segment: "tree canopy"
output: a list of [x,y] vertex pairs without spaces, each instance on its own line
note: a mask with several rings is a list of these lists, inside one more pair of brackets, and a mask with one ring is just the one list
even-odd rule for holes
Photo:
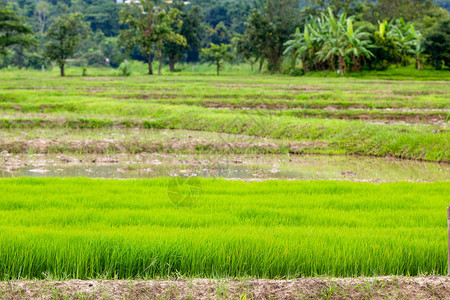
[[229,51],[232,45],[228,44],[224,44],[218,45],[211,43],[210,48],[206,48],[202,49],[202,57],[207,61],[216,66],[217,75],[219,76],[220,74],[220,70],[222,69],[224,62],[229,61],[233,58],[232,54]]
[[81,39],[87,36],[87,25],[83,20],[83,16],[79,13],[72,13],[74,14],[60,16],[52,25],[47,32],[46,35],[50,40],[46,45],[46,56],[53,60],[57,61],[61,72],[61,76],[65,75],[64,69],[67,58],[72,58]]
[[172,25],[176,22],[180,25],[183,23],[177,19],[179,12],[176,8],[170,8],[161,3],[157,6],[153,1],[145,0],[141,0],[124,6],[120,13],[120,19],[121,23],[128,26],[128,29],[122,30],[119,36],[119,40],[129,51],[135,47],[139,47],[142,53],[146,55],[149,69],[148,74],[153,75],[152,60],[152,52],[157,51],[159,55],[161,68],[162,49],[164,41],[169,41],[176,44],[186,45],[186,38],[173,31]]
[[30,46],[34,42],[30,35],[32,34],[32,29],[21,22],[21,20],[14,11],[0,4],[0,54],[6,54],[7,48],[16,45],[24,47]]

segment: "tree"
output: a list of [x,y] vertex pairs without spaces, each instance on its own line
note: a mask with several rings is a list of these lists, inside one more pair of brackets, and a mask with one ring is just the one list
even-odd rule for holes
[[378,0],[371,9],[371,12],[377,20],[381,19],[385,19],[402,18],[407,22],[416,20],[421,17],[433,6],[432,1],[428,0]]
[[434,68],[438,69],[442,69],[444,65],[448,68],[450,67],[450,19],[448,19],[440,22],[426,35],[424,43],[424,47],[425,53],[429,54],[429,60]]
[[121,50],[118,45],[116,37],[109,37],[111,38],[106,38],[100,42],[100,50],[103,55],[110,60],[110,65],[115,68],[119,67],[122,62],[124,61],[125,57],[124,53]]
[[416,31],[413,26],[411,29],[413,37],[413,38],[409,43],[411,48],[409,52],[411,54],[415,57],[416,61],[416,66],[418,70],[422,70],[422,55],[425,49],[424,48],[423,37],[421,33]]
[[325,68],[334,69],[336,58],[338,58],[339,74],[343,75],[348,69],[347,63],[352,65],[352,70],[360,71],[361,67],[361,61],[372,56],[370,41],[368,39],[369,33],[364,31],[364,27],[353,28],[353,22],[351,18],[347,18],[345,13],[336,19],[330,7],[327,15],[322,14],[321,18],[316,20],[313,17],[306,26],[303,35],[298,29],[293,39],[286,43],[287,48],[285,53],[292,53],[295,58],[300,57],[304,68],[305,72],[312,68],[316,70]]
[[374,57],[368,63],[370,69],[385,70],[391,63],[406,65],[408,64],[411,56],[415,59],[419,70],[422,68],[421,61],[421,56],[423,51],[422,42],[422,34],[416,30],[414,23],[410,22],[406,23],[402,18],[394,19],[389,22],[385,21],[379,22],[378,29],[373,33],[372,40]]
[[323,43],[321,50],[317,52],[318,55],[324,62],[334,57],[338,58],[339,75],[343,75],[347,68],[345,60],[346,56],[351,56],[352,61],[359,70],[359,64],[357,60],[361,55],[367,57],[373,54],[366,48],[368,42],[362,40],[369,34],[364,32],[363,32],[361,27],[354,31],[353,28],[352,20],[347,18],[345,13],[336,19],[331,9],[329,9],[328,14],[323,16],[323,18],[328,26],[328,29],[322,37]]
[[175,63],[182,59],[183,52],[186,50],[191,51],[200,51],[201,43],[201,33],[202,29],[201,22],[202,17],[200,7],[196,6],[186,12],[185,9],[185,4],[181,3],[174,7],[180,10],[180,15],[182,23],[174,22],[172,26],[174,32],[184,37],[186,41],[186,44],[182,44],[169,41],[164,42],[164,50],[169,58],[169,63],[171,73],[175,70]]
[[165,42],[169,42],[185,47],[187,43],[185,37],[173,31],[173,27],[182,27],[182,20],[178,17],[179,11],[176,9],[171,9],[166,15],[166,19],[158,25],[154,27],[155,31],[155,34],[158,38],[156,45],[158,56],[159,61],[158,74],[161,75],[162,61],[163,56],[162,52]]
[[223,44],[232,42],[231,41],[232,37],[232,33],[228,27],[223,23],[225,22],[219,22],[214,28],[210,27],[211,28],[207,28],[206,33],[208,43]]
[[231,45],[229,44],[225,44],[217,45],[213,43],[212,42],[210,48],[206,48],[202,49],[202,57],[211,64],[215,64],[217,69],[217,73],[218,77],[220,74],[220,70],[222,69],[224,61],[231,61],[233,57],[233,55],[228,51],[231,47]]
[[398,58],[398,62],[402,64],[403,66],[407,65],[408,61],[408,56],[413,53],[412,46],[417,35],[414,30],[414,24],[409,22],[407,23],[401,18],[395,20],[395,25],[393,26],[391,31],[386,34],[393,39],[396,53]]
[[31,28],[21,23],[20,19],[15,12],[4,6],[0,2],[0,55],[5,55],[7,47],[14,46],[27,47],[33,44],[34,40],[29,36],[32,32]]
[[234,42],[237,52],[243,56],[244,60],[248,61],[251,65],[251,69],[253,72],[253,67],[255,63],[259,60],[261,61],[260,66],[258,72],[261,72],[263,60],[263,56],[262,49],[255,46],[255,44],[251,42],[247,35],[239,35],[235,37]]
[[293,57],[295,63],[298,58],[301,60],[303,69],[305,73],[309,72],[312,69],[317,70],[317,65],[315,59],[316,53],[320,50],[314,43],[309,32],[308,26],[312,26],[309,23],[305,28],[303,33],[300,33],[300,29],[298,27],[293,39],[286,42],[285,45],[287,47],[284,54],[291,54]]
[[365,31],[365,27],[362,26],[357,28],[355,31],[353,28],[353,23],[351,18],[347,19],[346,38],[348,41],[348,47],[346,50],[345,54],[350,56],[352,64],[352,70],[360,71],[362,64],[360,60],[365,60],[365,58],[375,57],[374,56],[370,49],[372,48],[371,42],[368,38],[370,34]]
[[87,20],[90,24],[91,30],[95,32],[99,30],[105,33],[105,35],[109,37],[113,36],[117,36],[119,32],[119,15],[120,5],[116,4],[115,1],[107,0],[94,0],[96,1],[91,1],[92,3],[88,5],[84,11]]
[[307,0],[319,14],[328,10],[328,8],[331,8],[334,14],[350,13],[351,12],[357,8],[358,0]]
[[239,53],[243,54],[245,59],[250,60],[252,56],[255,62],[259,60],[259,67],[258,72],[260,73],[262,69],[266,55],[264,50],[267,43],[268,38],[268,34],[265,29],[268,28],[268,22],[267,18],[264,18],[262,11],[257,9],[253,9],[250,14],[245,24],[246,28],[244,33],[241,37],[237,39],[237,49]]
[[147,58],[149,71],[148,72],[149,76],[153,74],[152,59],[152,52],[157,49],[160,63],[159,70],[161,74],[162,56],[162,52],[163,42],[170,41],[181,44],[186,43],[185,38],[180,35],[173,32],[172,25],[179,11],[173,8],[167,12],[163,5],[155,6],[153,1],[141,0],[138,2],[133,2],[124,6],[120,13],[120,20],[121,24],[128,25],[129,29],[121,30],[119,37],[120,42],[129,50],[132,50],[135,46],[139,47],[141,51]]
[[50,8],[49,3],[45,1],[39,1],[36,5],[35,10],[35,14],[39,21],[40,25],[40,31],[39,29],[40,34],[44,34],[46,28],[47,20]]
[[335,19],[334,15],[331,9],[329,9],[328,16],[324,15],[323,18],[328,29],[321,38],[323,42],[321,49],[317,53],[320,58],[324,61],[327,61],[337,56],[338,58],[339,74],[342,75],[344,74],[345,61],[345,56],[347,49],[348,51],[349,44],[346,38],[345,33],[346,13],[342,14],[338,19]]
[[397,63],[399,60],[399,55],[396,48],[397,46],[395,41],[394,36],[391,32],[395,26],[394,21],[388,22],[385,19],[383,22],[379,22],[377,30],[374,31],[371,38],[374,46],[373,51],[375,57],[368,62],[369,69],[376,70],[384,70],[388,68],[391,63]]
[[252,42],[254,46],[262,49],[264,56],[268,63],[268,69],[272,72],[279,72],[281,68],[281,61],[283,53],[285,49],[284,43],[289,40],[290,36],[294,33],[295,29],[299,24],[299,18],[297,12],[299,0],[264,0],[264,8],[252,10],[246,24],[246,29],[245,33]]
[[73,57],[75,53],[80,40],[87,37],[88,33],[88,25],[83,20],[83,15],[79,13],[75,13],[68,15],[63,15],[57,18],[45,35],[51,40],[46,46],[46,56],[51,60],[56,60],[60,68],[60,72],[61,76],[65,76],[65,70],[64,70],[67,59]]

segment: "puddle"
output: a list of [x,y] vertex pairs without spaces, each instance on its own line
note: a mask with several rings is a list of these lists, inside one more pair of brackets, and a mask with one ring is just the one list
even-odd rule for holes
[[0,178],[15,177],[80,177],[121,179],[167,177],[171,176],[190,177],[222,178],[248,180],[282,179],[299,180],[337,180],[360,181],[446,181],[450,180],[450,164],[443,164],[382,158],[375,158],[344,156],[319,156],[315,155],[299,156],[288,156],[272,155],[251,157],[247,156],[228,156],[224,157],[179,155],[157,155],[149,154],[145,156],[135,156],[113,155],[105,157],[81,156],[71,161],[64,155],[64,159],[42,155],[16,156],[12,158],[16,163],[16,167],[8,169],[7,165],[0,165]]

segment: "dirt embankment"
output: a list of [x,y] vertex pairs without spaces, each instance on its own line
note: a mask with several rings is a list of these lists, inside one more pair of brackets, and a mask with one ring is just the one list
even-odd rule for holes
[[2,299],[196,299],[200,300],[205,299],[450,299],[450,279],[446,277],[429,276],[431,277],[388,277],[366,278],[305,278],[294,280],[233,280],[229,279],[219,280],[198,279],[192,280],[160,280],[144,281],[94,280],[84,281],[78,280],[62,281],[14,281],[0,283],[1,295]]

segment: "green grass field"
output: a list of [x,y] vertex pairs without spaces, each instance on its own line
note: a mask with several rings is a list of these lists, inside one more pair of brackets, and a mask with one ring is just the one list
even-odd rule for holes
[[[446,207],[450,190],[450,183],[391,183],[377,184],[321,181],[315,182],[298,182],[274,181],[255,183],[235,182],[219,180],[201,180],[202,191],[191,207],[177,207],[168,198],[168,179],[120,181],[79,179],[2,179],[0,183],[0,275],[4,278],[90,278],[231,277],[286,278],[321,275],[350,276],[446,274]],[[189,193],[185,188],[180,193]]]
[[[443,75],[436,81],[392,81],[377,79],[294,77],[264,75],[244,76],[240,75],[217,77],[194,75],[111,77],[85,77],[57,78],[56,74],[33,71],[19,72],[2,72],[0,86],[0,127],[4,133],[15,132],[19,139],[23,139],[23,130],[39,128],[45,130],[66,130],[69,136],[76,130],[93,133],[84,129],[108,132],[112,128],[132,128],[140,131],[142,137],[150,129],[182,129],[196,131],[247,135],[256,138],[268,138],[289,143],[305,143],[294,150],[288,147],[275,151],[260,146],[260,153],[289,153],[354,154],[370,156],[388,156],[409,159],[443,162],[450,162],[448,121],[450,116],[450,88]],[[61,142],[52,151],[57,152],[70,147]],[[39,146],[19,150],[25,152],[39,152]],[[144,149],[137,138],[134,149]],[[20,142],[16,139],[3,147],[9,151],[8,145]],[[195,147],[197,152],[202,152],[204,146]]]

